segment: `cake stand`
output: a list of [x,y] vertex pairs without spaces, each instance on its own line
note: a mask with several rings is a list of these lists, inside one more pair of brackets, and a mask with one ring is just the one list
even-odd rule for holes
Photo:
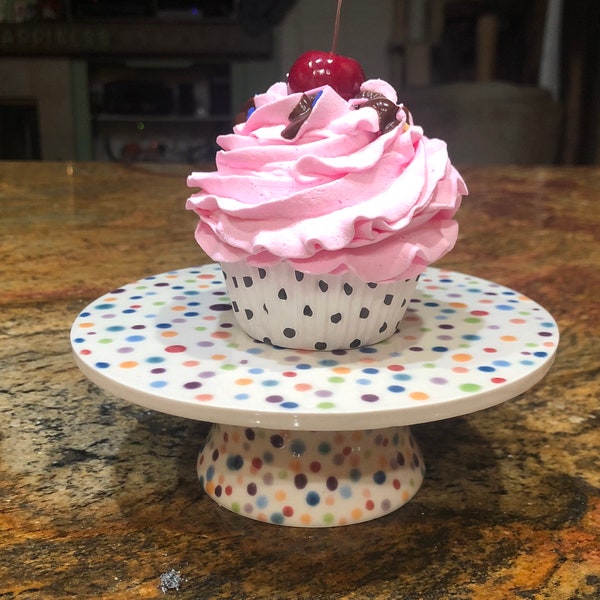
[[357,523],[383,516],[408,502],[421,486],[425,470],[423,458],[408,426],[475,412],[515,397],[539,381],[551,367],[560,336],[554,318],[536,302],[502,285],[458,272],[429,268],[422,276],[399,331],[382,343],[358,349],[327,352],[284,349],[253,340],[237,327],[219,266],[211,264],[150,276],[101,296],[78,315],[71,329],[71,341],[76,362],[86,376],[107,391],[149,409],[214,423],[198,459],[198,475],[207,493],[221,506],[250,518],[280,525],[322,527]]

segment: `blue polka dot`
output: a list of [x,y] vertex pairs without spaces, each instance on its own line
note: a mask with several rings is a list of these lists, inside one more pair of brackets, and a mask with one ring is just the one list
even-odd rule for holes
[[126,339],[126,341],[131,342],[140,342],[145,340],[146,339],[145,336],[137,335],[131,335],[133,336],[128,336]]
[[478,370],[484,372],[494,372],[497,370],[493,367],[489,366],[482,366],[478,367]]
[[162,388],[168,385],[168,382],[166,381],[161,380],[159,381],[155,381],[150,383],[150,386],[153,388],[158,388],[156,389]]
[[447,352],[448,350],[448,348],[443,346],[436,346],[431,349],[435,352],[439,352],[440,353]]
[[268,504],[268,497],[265,495],[260,495],[256,500],[256,506],[260,509],[264,509]]
[[148,357],[146,360],[147,363],[154,364],[158,364],[163,362],[166,360],[162,357],[158,356],[151,356],[153,357]]
[[251,368],[250,370],[249,368],[249,373],[254,374],[261,374],[265,371],[261,368]]
[[95,308],[98,310],[107,310],[115,307],[115,304],[107,303],[103,304],[101,304],[96,306]]
[[245,393],[239,393],[241,394],[236,394],[234,397],[234,399],[239,400],[246,400],[249,398],[249,394]]
[[124,330],[126,328],[123,326],[118,326],[114,325],[116,326],[111,326],[107,328],[107,331],[112,332],[119,332]]
[[543,358],[548,356],[548,353],[544,351],[537,351],[533,353],[534,356],[539,358]]
[[388,390],[389,391],[393,393],[400,393],[405,391],[405,388],[402,386],[396,385],[392,385],[387,388]]
[[350,486],[344,485],[339,488],[339,494],[342,498],[347,499],[348,499],[353,496],[352,495],[352,489]]
[[375,368],[365,368],[364,370],[363,368],[363,373],[368,374],[377,374],[379,371],[379,369]]
[[287,401],[282,403],[278,405],[283,408],[290,409],[298,408],[299,404],[291,401]]
[[104,362],[99,362],[95,363],[95,366],[100,369],[105,369],[110,367],[110,363]]
[[407,374],[402,373],[398,373],[393,376],[393,379],[400,381],[407,381],[411,379],[411,376]]
[[462,339],[464,339],[468,341],[476,341],[481,339],[482,338],[478,335],[472,334],[467,334],[462,336]]
[[372,380],[364,378],[360,378],[356,380],[356,383],[360,385],[370,385],[372,382]]
[[311,368],[311,364],[301,363],[296,365],[296,369],[303,370],[307,370]]
[[491,362],[494,366],[501,367],[509,367],[511,363],[509,361],[501,360],[495,360]]
[[317,506],[320,502],[320,496],[317,492],[311,491],[306,496],[306,503],[310,506]]

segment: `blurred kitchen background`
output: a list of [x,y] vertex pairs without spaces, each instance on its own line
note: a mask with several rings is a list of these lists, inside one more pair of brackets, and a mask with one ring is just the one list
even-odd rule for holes
[[[330,50],[337,0],[0,0],[0,159],[83,160],[199,163],[214,158],[216,134],[230,130],[234,114],[248,98],[282,79],[298,55],[309,49]],[[448,140],[453,160],[460,164],[600,164],[600,0],[344,0],[338,52],[359,60],[368,76],[389,80],[427,133]]]

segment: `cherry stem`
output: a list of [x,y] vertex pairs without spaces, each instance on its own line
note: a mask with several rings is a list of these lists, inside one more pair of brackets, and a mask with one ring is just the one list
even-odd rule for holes
[[331,51],[332,55],[336,51],[339,29],[340,20],[342,1],[344,0],[337,0],[337,7],[336,12],[334,29],[332,45]]

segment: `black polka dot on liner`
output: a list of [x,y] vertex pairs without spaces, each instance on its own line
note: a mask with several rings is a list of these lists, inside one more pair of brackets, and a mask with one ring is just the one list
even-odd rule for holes
[[384,299],[384,304],[387,306],[391,305],[392,302],[394,297],[392,294],[386,294],[385,298]]
[[295,337],[296,333],[296,331],[292,328],[285,328],[283,331],[284,336],[291,339],[291,338]]
[[304,273],[301,272],[296,270],[295,273],[295,275],[296,281],[300,282],[301,281],[304,279]]
[[324,342],[317,342],[314,347],[315,347],[316,350],[324,350],[327,348],[327,344]]
[[232,281],[235,288],[237,288],[239,287],[237,279],[234,275],[232,278]]
[[370,283],[367,283],[368,287],[372,289],[375,289],[377,287],[377,283],[372,282],[368,282]]
[[340,322],[342,320],[342,316],[341,313],[334,313],[336,314],[331,315],[330,319],[332,323],[336,324]]
[[262,268],[259,268],[258,271],[259,277],[261,280],[265,278],[267,273],[266,274],[266,270]]
[[245,315],[248,320],[250,320],[252,319],[254,315],[253,311],[249,309],[245,309]]
[[303,312],[304,315],[309,317],[313,316],[313,312],[310,306],[309,305],[305,305]]
[[239,308],[237,303],[236,301],[232,301],[232,305],[234,312],[239,312]]
[[359,315],[361,319],[365,319],[369,317],[370,311],[365,307],[363,307],[360,312],[360,315]]
[[321,280],[320,280],[318,285],[319,285],[320,290],[323,292],[327,292],[329,286],[328,285],[325,281]]
[[386,322],[385,321],[379,329],[379,333],[383,333],[387,328],[388,326]]
[[352,348],[356,348],[360,346],[361,344],[361,340],[359,339],[355,339],[350,343],[350,347]]
[[287,294],[284,288],[281,288],[278,293],[278,298],[282,300],[287,300]]
[[346,283],[345,283],[343,287],[344,291],[347,296],[350,296],[353,292],[353,288],[350,284]]
[[252,277],[248,276],[244,276],[243,279],[244,286],[248,288],[252,286],[253,285],[253,281]]
[[269,314],[268,308],[267,308],[266,304],[263,304],[263,311],[267,314]]

